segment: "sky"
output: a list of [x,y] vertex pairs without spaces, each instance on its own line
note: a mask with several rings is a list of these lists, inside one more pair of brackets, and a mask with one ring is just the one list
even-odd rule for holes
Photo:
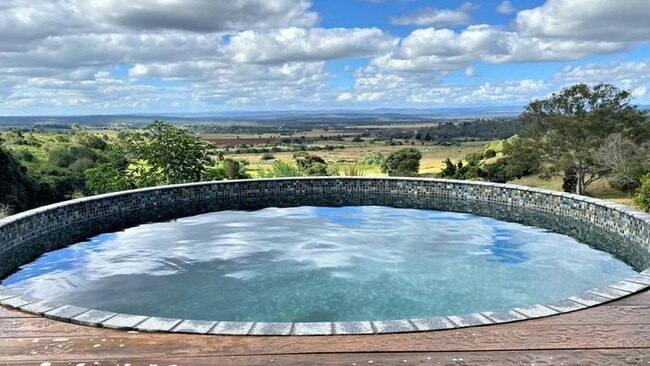
[[307,110],[399,108],[490,107],[521,105],[576,83],[610,83],[631,92],[637,104],[650,104],[650,0],[491,0],[481,1],[429,0],[0,0],[0,115],[53,115],[275,110]]

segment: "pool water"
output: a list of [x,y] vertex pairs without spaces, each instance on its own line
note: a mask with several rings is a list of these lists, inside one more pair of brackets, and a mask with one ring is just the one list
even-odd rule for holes
[[232,321],[332,321],[397,319],[449,315],[510,308],[562,299],[592,288],[606,285],[636,273],[631,267],[608,254],[594,249],[569,237],[538,228],[460,213],[368,206],[350,207],[316,207],[270,208],[253,211],[222,211],[158,223],[146,224],[113,233],[99,235],[88,240],[44,255],[4,280],[2,285],[48,300],[116,312],[178,318]]

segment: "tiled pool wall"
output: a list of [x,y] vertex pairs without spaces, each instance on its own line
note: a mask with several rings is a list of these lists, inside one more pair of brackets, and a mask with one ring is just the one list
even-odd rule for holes
[[[139,224],[166,220],[226,209],[252,209],[265,207],[374,205],[464,212],[541,227],[572,236],[597,248],[611,253],[641,272],[650,266],[650,216],[628,207],[582,196],[527,187],[501,184],[437,179],[391,178],[324,177],[320,178],[288,178],[197,183],[144,189],[83,198],[43,207],[0,220],[0,278],[5,277],[21,265],[27,263],[46,252],[64,247],[103,232],[112,232]],[[598,299],[578,302],[582,307],[624,296],[650,285],[650,273],[646,270],[629,285],[620,285],[605,296],[593,295]],[[40,302],[21,296],[8,297],[12,292],[0,286],[0,303],[18,304],[19,309]],[[250,334],[277,334],[260,330],[263,324],[270,329],[272,323],[257,323],[249,328]],[[433,318],[437,324],[473,325],[448,316],[444,321]],[[478,317],[485,323],[496,322],[497,313]],[[526,312],[519,311],[507,321],[527,319]],[[373,322],[372,332],[380,332],[381,324],[391,322]],[[229,329],[240,325],[222,321],[220,326]],[[334,323],[327,334],[334,333],[337,326],[342,327],[344,323]],[[411,319],[408,329],[421,331]],[[392,328],[386,325],[386,330],[403,331],[403,327]],[[298,335],[295,324],[290,333]],[[69,320],[73,317],[58,316],[52,316]],[[576,310],[575,306],[566,309]]]

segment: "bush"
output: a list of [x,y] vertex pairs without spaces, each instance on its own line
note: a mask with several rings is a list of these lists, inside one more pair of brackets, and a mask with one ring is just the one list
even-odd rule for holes
[[643,210],[650,213],[650,173],[645,175],[641,179],[641,186],[638,188],[634,198],[634,202]]
[[381,165],[382,172],[386,173],[390,176],[416,176],[419,170],[420,162],[422,155],[420,151],[414,148],[405,148],[393,152],[385,159]]
[[296,167],[290,164],[280,160],[274,162],[268,170],[260,169],[258,175],[262,178],[285,177],[296,177],[304,175]]
[[380,165],[384,162],[384,157],[381,152],[377,151],[371,151],[364,156],[361,161],[361,164],[366,165]]

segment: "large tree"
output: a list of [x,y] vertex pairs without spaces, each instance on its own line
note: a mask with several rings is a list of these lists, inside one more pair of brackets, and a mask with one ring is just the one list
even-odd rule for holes
[[585,84],[577,84],[552,95],[545,99],[532,101],[526,107],[522,117],[525,122],[531,124],[529,132],[532,138],[538,141],[540,148],[539,150],[545,166],[550,174],[558,174],[564,172],[572,172],[575,176],[576,187],[575,193],[584,194],[589,184],[602,177],[605,172],[595,159],[596,152],[608,136],[615,133],[629,133],[639,127],[646,119],[644,112],[631,104],[631,93],[608,84],[599,84],[592,87]]

